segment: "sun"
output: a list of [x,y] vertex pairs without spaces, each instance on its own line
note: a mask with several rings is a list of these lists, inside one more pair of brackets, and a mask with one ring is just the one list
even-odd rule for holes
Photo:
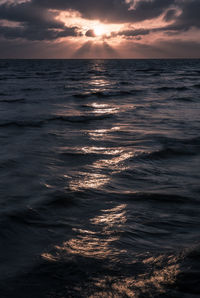
[[98,25],[94,27],[94,32],[97,37],[103,36],[106,32],[105,31],[103,27],[104,26]]

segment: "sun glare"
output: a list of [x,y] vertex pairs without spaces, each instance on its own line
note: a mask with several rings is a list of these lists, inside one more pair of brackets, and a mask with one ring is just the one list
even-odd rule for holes
[[101,36],[105,34],[106,33],[103,27],[99,25],[100,26],[95,26],[94,31],[95,35],[100,37]]

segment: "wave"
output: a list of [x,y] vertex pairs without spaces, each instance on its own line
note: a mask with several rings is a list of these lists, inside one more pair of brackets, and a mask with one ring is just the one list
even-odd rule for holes
[[42,121],[24,121],[20,120],[22,121],[11,121],[0,123],[0,127],[8,127],[12,126],[21,127],[41,127],[42,124],[44,124],[44,121],[40,120]]
[[70,208],[71,207],[75,207],[73,206],[79,207],[79,199],[81,194],[76,192],[69,192],[58,190],[53,190],[52,192],[48,193],[43,205],[45,204],[47,206],[55,206],[63,208],[64,207]]
[[131,83],[128,81],[122,81],[121,80],[120,85],[129,85]]
[[20,99],[14,99],[10,100],[6,99],[0,100],[1,104],[2,102],[5,103],[13,103],[20,102],[24,102],[27,100],[23,98],[18,98]]
[[63,121],[75,123],[86,123],[91,121],[102,120],[109,118],[113,116],[113,114],[106,114],[102,115],[90,115],[84,116],[86,115],[80,116],[59,116],[51,118],[50,118],[44,121],[50,122],[51,121]]
[[12,212],[8,213],[7,216],[10,220],[16,222],[14,223],[29,224],[33,222],[37,223],[36,222],[41,220],[41,217],[38,212],[37,212],[33,209],[28,208],[20,211],[18,210],[12,210]]
[[122,193],[109,192],[109,196],[114,200],[115,199],[125,201],[136,201],[149,203],[150,202],[155,202],[155,203],[159,202],[159,204],[166,204],[170,203],[179,204],[187,204],[192,205],[190,204],[200,205],[200,202],[198,198],[190,197],[177,194],[160,192],[130,192],[126,193],[120,192]]
[[10,79],[11,78],[4,77],[0,77],[0,81],[6,81]]
[[133,95],[138,93],[142,91],[138,89],[134,89],[132,90],[122,90],[110,92],[104,92],[100,91],[90,92],[80,93],[74,94],[74,97],[83,98],[94,97],[92,96],[104,98],[115,97],[123,96],[128,95]]
[[[37,226],[41,228],[43,227],[50,228],[66,226],[66,224],[58,222],[53,222],[44,217],[42,214],[37,211],[33,209],[28,209],[28,208],[20,211],[18,210],[14,210],[8,214],[6,215],[7,219],[15,224],[15,225],[18,224],[27,226],[31,226],[31,225],[35,227]],[[67,206],[67,200],[65,197],[65,201],[63,198],[62,203],[63,208],[64,206],[66,207],[70,206],[70,202]],[[58,205],[59,203],[55,201],[54,200],[54,204],[51,204],[48,200],[46,203],[47,206],[52,205]]]
[[184,73],[183,77],[199,77],[200,72],[199,71],[196,71],[192,72]]
[[113,114],[104,114],[106,115],[90,116],[57,116],[50,118],[34,121],[35,120],[30,121],[22,120],[12,121],[4,122],[0,123],[0,127],[7,127],[11,126],[24,127],[40,127],[51,122],[57,122],[55,121],[74,123],[87,123],[92,121],[103,120],[109,118],[113,116]]
[[177,297],[183,297],[184,293],[188,293],[188,297],[199,297],[200,295],[200,282],[199,284],[200,278],[200,244],[195,244],[197,245],[193,245],[189,248],[184,250],[181,257],[181,260],[179,268],[180,268],[175,281],[174,287],[180,294],[181,295]]
[[179,140],[181,139],[175,139],[177,143],[181,144],[180,145],[184,144],[182,145],[196,145],[200,146],[200,137],[192,137],[194,138],[185,139]]
[[154,139],[157,144],[158,142],[162,144],[160,149],[153,151],[146,152],[144,151],[140,152],[139,150],[134,156],[133,159],[139,159],[156,160],[182,157],[183,156],[189,156],[198,155],[200,151],[200,137],[196,137],[187,139],[178,139],[149,135],[151,136],[149,136],[145,138],[150,140]]
[[162,72],[163,70],[162,69],[150,68],[147,68],[143,69],[137,69],[134,71],[139,72]]
[[63,72],[59,71],[52,71],[48,73],[50,76],[53,75],[59,75]]
[[35,72],[35,75],[40,76],[47,76],[60,75],[61,73],[61,71],[51,71],[47,70],[49,71],[46,71],[42,72],[44,71],[39,71]]
[[67,151],[62,151],[58,154],[59,158],[60,159],[66,161],[66,160],[71,164],[77,165],[78,162],[79,166],[81,164],[85,164],[89,162],[89,163],[103,159],[110,158],[111,155],[106,151],[87,152],[80,149],[78,151],[76,148],[72,148],[70,149],[65,150]]
[[2,169],[7,168],[5,169],[9,168],[13,168],[12,169],[17,165],[17,161],[13,159],[8,159],[6,160],[1,160],[0,163],[0,169]]
[[196,84],[191,87],[195,88],[200,89],[200,84]]
[[41,91],[44,89],[40,88],[32,88],[28,87],[30,88],[22,88],[21,91],[27,92],[31,91],[29,92]]
[[185,156],[191,156],[198,155],[200,151],[200,137],[197,137],[185,139],[179,139],[164,137],[152,135],[145,136],[145,140],[150,140],[154,139],[156,144],[160,143],[161,148],[155,151],[143,152],[138,151],[133,158],[140,159],[155,160],[184,157]]
[[157,143],[158,142],[164,146],[181,146],[181,147],[185,145],[189,145],[193,146],[200,145],[200,136],[188,138],[184,138],[184,139],[170,137],[154,134],[149,134],[143,136],[146,140],[150,140],[154,139]]
[[24,80],[27,79],[25,80],[32,78],[29,76],[17,76],[16,79],[17,79],[21,80],[20,79]]
[[189,102],[193,102],[196,100],[194,98],[188,97],[171,97],[166,100],[174,101],[178,101]]
[[81,81],[79,82],[84,81],[88,81],[88,78],[87,77],[83,77],[79,76],[80,77],[76,76],[78,77],[72,77],[68,78],[68,80],[73,81]]
[[190,89],[189,87],[183,86],[176,87],[162,86],[163,87],[156,88],[156,90],[161,91],[186,91]]
[[182,147],[176,148],[172,148],[168,147],[159,150],[146,153],[142,153],[137,156],[137,158],[142,159],[158,160],[161,159],[175,158],[183,156],[194,155],[199,153],[199,150],[195,152],[195,151],[190,148],[180,148]]
[[104,153],[102,153],[98,152],[100,153],[88,152],[83,152],[73,151],[73,148],[71,151],[63,152],[62,151],[59,155],[60,158],[70,158],[74,156],[74,157],[79,158],[84,158],[84,160],[85,160],[92,157],[96,159],[106,157],[111,155]]
[[157,136],[159,137],[155,138],[167,148],[171,148],[175,150],[186,152],[189,151],[193,152],[194,151],[199,151],[200,141],[200,136],[190,138],[182,139],[173,138]]
[[47,72],[38,72],[40,71],[36,72],[35,71],[35,75],[40,76],[48,76],[50,74]]

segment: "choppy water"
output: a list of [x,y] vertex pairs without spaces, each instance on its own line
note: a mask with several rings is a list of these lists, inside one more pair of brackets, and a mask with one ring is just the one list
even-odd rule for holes
[[200,60],[33,60],[25,61],[0,60],[0,260],[0,297],[40,298],[87,297],[199,297],[200,293],[200,153]]

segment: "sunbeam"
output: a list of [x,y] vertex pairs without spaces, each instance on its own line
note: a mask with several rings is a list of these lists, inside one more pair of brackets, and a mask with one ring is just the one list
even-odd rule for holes
[[72,57],[73,58],[106,58],[104,57],[113,58],[119,58],[120,56],[119,52],[112,46],[106,42],[105,41],[101,42],[86,41],[81,47],[80,47],[76,50]]

